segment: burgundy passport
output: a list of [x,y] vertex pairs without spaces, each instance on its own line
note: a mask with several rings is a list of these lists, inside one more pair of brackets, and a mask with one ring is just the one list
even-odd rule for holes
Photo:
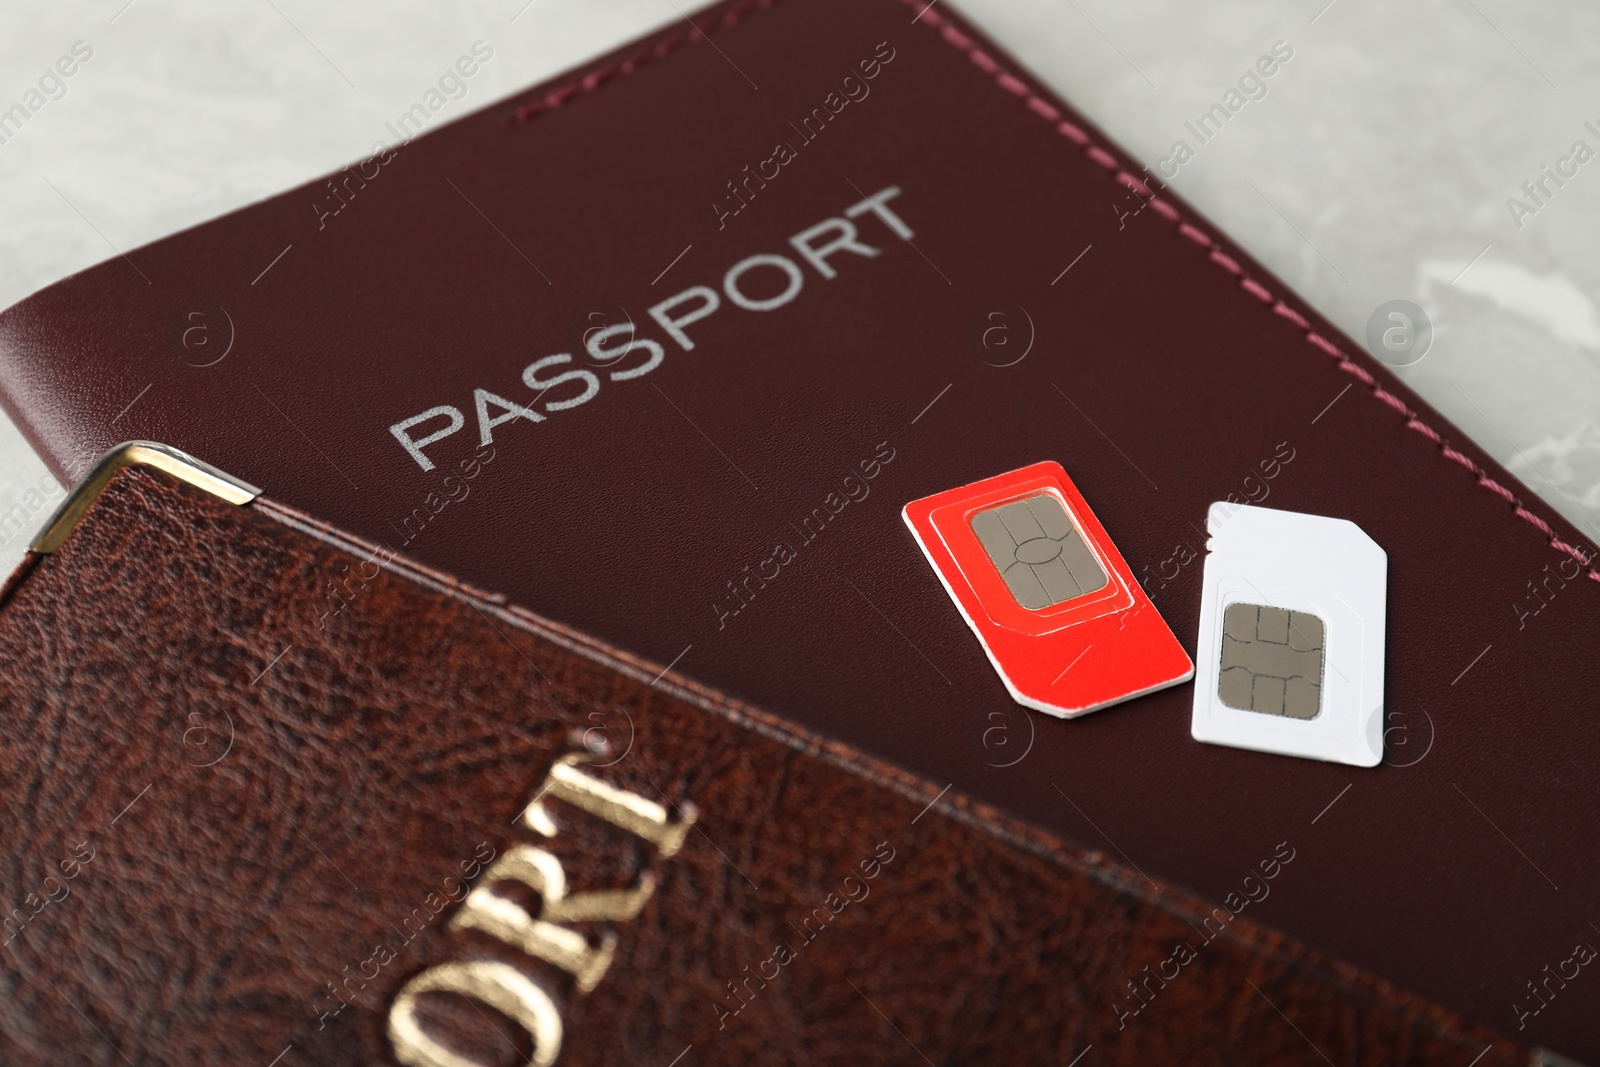
[[[49,288],[0,316],[0,397],[34,445],[68,478],[120,438],[166,440],[266,489],[273,497],[776,715],[1214,901],[1236,901],[1253,918],[1518,1039],[1600,1059],[1600,984],[1572,963],[1596,938],[1600,741],[1587,712],[1600,679],[1597,576],[1584,538],[1272,276],[950,10],[889,0],[724,3],[576,72],[289,193],[128,254]],[[1389,557],[1385,764],[1370,771],[1204,745],[1189,737],[1191,688],[1183,684],[1072,722],[1042,718],[1014,703],[898,517],[905,502],[1044,460],[1061,463],[1183,646],[1194,651],[1208,504],[1231,499],[1355,521]],[[1244,880],[1286,840],[1298,857],[1269,893],[1246,904]],[[322,607],[333,627],[367,610],[334,585]],[[1112,1015],[1128,1006],[1110,995],[1072,1010]]]
[[[862,754],[336,530],[160,448],[137,443],[108,457],[67,514],[0,592],[0,812],[18,834],[6,849],[7,884],[29,891],[5,917],[0,1059],[10,1067],[67,1063],[504,1065],[913,1063],[1298,1064],[1320,1052],[1340,1063],[1542,1064],[1528,1048],[1258,926],[1239,904],[1211,905]],[[1244,878],[1252,900],[1292,882],[1305,846],[1275,841]],[[324,606],[329,588],[348,598],[349,610],[331,620]]]

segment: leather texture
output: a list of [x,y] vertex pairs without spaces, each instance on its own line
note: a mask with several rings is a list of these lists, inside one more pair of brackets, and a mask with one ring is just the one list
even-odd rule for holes
[[[566,1021],[560,1064],[927,1063],[1272,1064],[1529,1063],[1528,1050],[1254,923],[1030,828],[962,795],[831,742],[402,559],[373,564],[378,551],[265,498],[245,507],[226,504],[157,470],[133,467],[119,473],[64,547],[23,567],[0,610],[0,811],[17,833],[5,855],[5,882],[51,898],[13,930],[0,958],[0,1059],[7,1064],[372,1064],[392,1062],[383,1029],[395,992],[426,967],[453,960],[499,959],[516,965],[552,992]],[[560,856],[570,889],[630,884],[648,864],[660,886],[639,917],[616,925],[618,954],[595,990],[579,995],[566,975],[473,933],[449,930],[468,866],[537,842]],[[666,858],[551,800],[559,834],[544,840],[514,822],[554,761],[584,734],[610,746],[587,772],[615,787],[700,811],[680,852]],[[487,1063],[511,1063],[524,1037],[504,1019],[458,1010],[429,1024]],[[1314,837],[1257,841],[1272,894],[1303,891]],[[328,587],[348,589],[348,607],[324,618]],[[355,974],[346,1006],[324,989]]]
[[[1250,909],[1256,919],[1492,1026],[1591,1060],[1600,1059],[1600,982],[1576,980],[1537,1000],[1530,988],[1588,937],[1600,871],[1593,694],[1600,689],[1600,614],[1586,540],[1372,360],[1170,192],[1144,203],[1139,167],[942,3],[923,15],[898,0],[787,0],[721,5],[566,77],[415,139],[379,162],[314,183],[140,250],[74,277],[0,316],[0,396],[56,470],[73,474],[118,437],[150,436],[209,460],[306,512],[393,547],[824,736],[853,746],[1208,899],[1223,900],[1272,842],[1296,841],[1295,879]],[[1068,724],[1026,714],[1010,698],[897,516],[903,502],[1048,458],[1062,462],[1177,636],[1194,649],[1207,505],[1232,497],[1354,521],[1388,553],[1387,766],[1367,771],[1197,744],[1188,734],[1192,691],[1183,685]],[[803,271],[799,295],[769,312],[724,305],[674,342],[648,309],[756,254],[789,256]],[[888,186],[910,242],[873,212],[850,217],[878,256],[837,253],[830,280],[796,254],[790,239]],[[584,331],[629,319],[665,353],[648,375],[617,382],[584,355]],[[594,399],[563,411],[521,379],[533,362],[560,353],[605,379]],[[543,413],[490,426],[494,456],[464,496],[446,481],[480,444],[475,388]],[[443,404],[463,412],[464,429],[427,447],[439,466],[424,473],[388,427]],[[803,125],[885,43],[893,58],[809,140]],[[728,190],[782,141],[795,156],[747,200]],[[196,312],[230,348],[218,363],[183,346]],[[754,297],[778,294],[785,276],[770,266],[746,278]],[[796,555],[769,578],[779,543]]]

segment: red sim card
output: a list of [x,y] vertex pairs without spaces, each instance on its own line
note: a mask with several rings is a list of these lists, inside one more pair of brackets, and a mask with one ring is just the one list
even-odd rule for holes
[[911,502],[902,509],[904,520],[1013,697],[1023,705],[1063,718],[1073,718],[1192,678],[1192,662],[1138,583],[1101,525],[1059,463],[1044,462]]

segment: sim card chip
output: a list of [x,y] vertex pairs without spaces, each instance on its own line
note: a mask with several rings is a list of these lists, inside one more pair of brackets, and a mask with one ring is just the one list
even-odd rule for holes
[[1218,695],[1228,707],[1302,719],[1314,719],[1321,711],[1324,623],[1314,614],[1237,601],[1229,604],[1224,612]]
[[1103,589],[1109,578],[1058,500],[1047,494],[1041,494],[979,512],[971,521],[972,529],[1020,606],[1037,611]]

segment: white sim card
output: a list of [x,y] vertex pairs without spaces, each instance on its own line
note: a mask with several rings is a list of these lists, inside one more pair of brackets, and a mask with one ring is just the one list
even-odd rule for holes
[[1210,507],[1195,676],[1192,735],[1198,741],[1370,767],[1382,760],[1387,557],[1384,550],[1351,521],[1217,501]]

